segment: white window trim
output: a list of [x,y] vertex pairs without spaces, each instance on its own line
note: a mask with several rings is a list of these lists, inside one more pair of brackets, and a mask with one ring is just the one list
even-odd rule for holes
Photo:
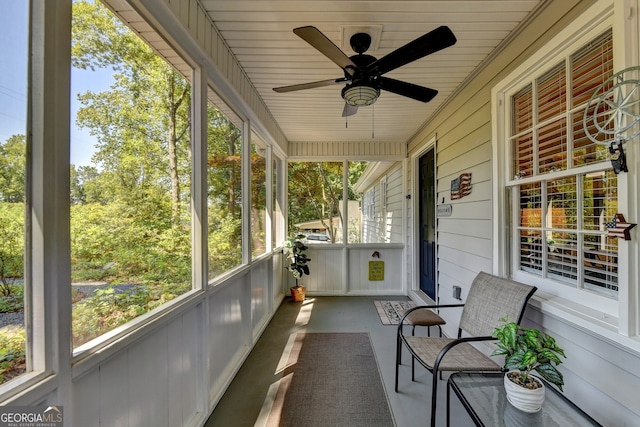
[[[614,52],[614,73],[637,63],[638,55],[638,17],[637,0],[614,1],[609,0],[598,2],[570,25],[565,28],[541,49],[518,67],[492,89],[492,134],[494,163],[493,168],[493,208],[494,216],[493,243],[493,269],[496,274],[510,275],[510,256],[509,217],[506,185],[509,180],[510,158],[507,129],[510,105],[506,101],[527,82],[546,71],[563,58],[609,28],[613,28]],[[619,247],[619,288],[618,301],[613,301],[583,292],[563,293],[548,286],[544,279],[536,280],[531,277],[514,274],[514,278],[534,284],[539,287],[531,303],[544,312],[577,324],[580,328],[613,341],[624,347],[640,350],[640,342],[637,338],[639,310],[635,296],[638,292],[638,275],[636,263],[631,261],[637,259],[639,238],[637,234],[630,242],[621,241]],[[619,210],[632,219],[638,219],[638,201],[637,190],[640,186],[638,171],[632,171],[628,174],[619,174]],[[637,164],[638,144],[627,144],[625,148],[630,164]]]

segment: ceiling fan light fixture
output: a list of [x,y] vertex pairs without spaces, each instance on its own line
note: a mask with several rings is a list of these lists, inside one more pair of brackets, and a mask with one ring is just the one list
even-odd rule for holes
[[374,87],[361,84],[353,84],[345,86],[342,91],[342,97],[346,103],[352,106],[365,106],[372,105],[376,101],[380,94],[380,90]]

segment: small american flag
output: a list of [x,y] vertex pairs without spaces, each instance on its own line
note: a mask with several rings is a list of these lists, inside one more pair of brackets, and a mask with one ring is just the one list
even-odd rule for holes
[[604,224],[607,229],[615,228],[616,226],[617,220],[615,216],[614,216],[612,220],[604,223]]
[[607,227],[608,231],[608,236],[616,238],[622,238],[625,240],[631,240],[630,231],[637,224],[628,223],[622,214],[618,213],[614,216],[613,221],[605,222],[605,226]]
[[471,182],[472,173],[462,173],[459,177],[452,181],[451,190],[451,200],[459,199],[470,194],[472,189]]

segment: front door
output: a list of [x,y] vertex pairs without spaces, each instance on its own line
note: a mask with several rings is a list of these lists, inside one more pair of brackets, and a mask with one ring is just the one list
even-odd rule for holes
[[420,267],[420,289],[433,300],[436,301],[436,245],[435,238],[436,224],[435,175],[435,159],[434,148],[430,148],[419,160],[419,200],[418,213],[419,217]]

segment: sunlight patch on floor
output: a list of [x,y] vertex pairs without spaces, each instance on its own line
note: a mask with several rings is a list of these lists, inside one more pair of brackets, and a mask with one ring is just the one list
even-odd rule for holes
[[315,299],[311,298],[312,299],[307,299],[301,303],[302,305],[300,310],[296,319],[295,326],[306,326],[309,322]]

